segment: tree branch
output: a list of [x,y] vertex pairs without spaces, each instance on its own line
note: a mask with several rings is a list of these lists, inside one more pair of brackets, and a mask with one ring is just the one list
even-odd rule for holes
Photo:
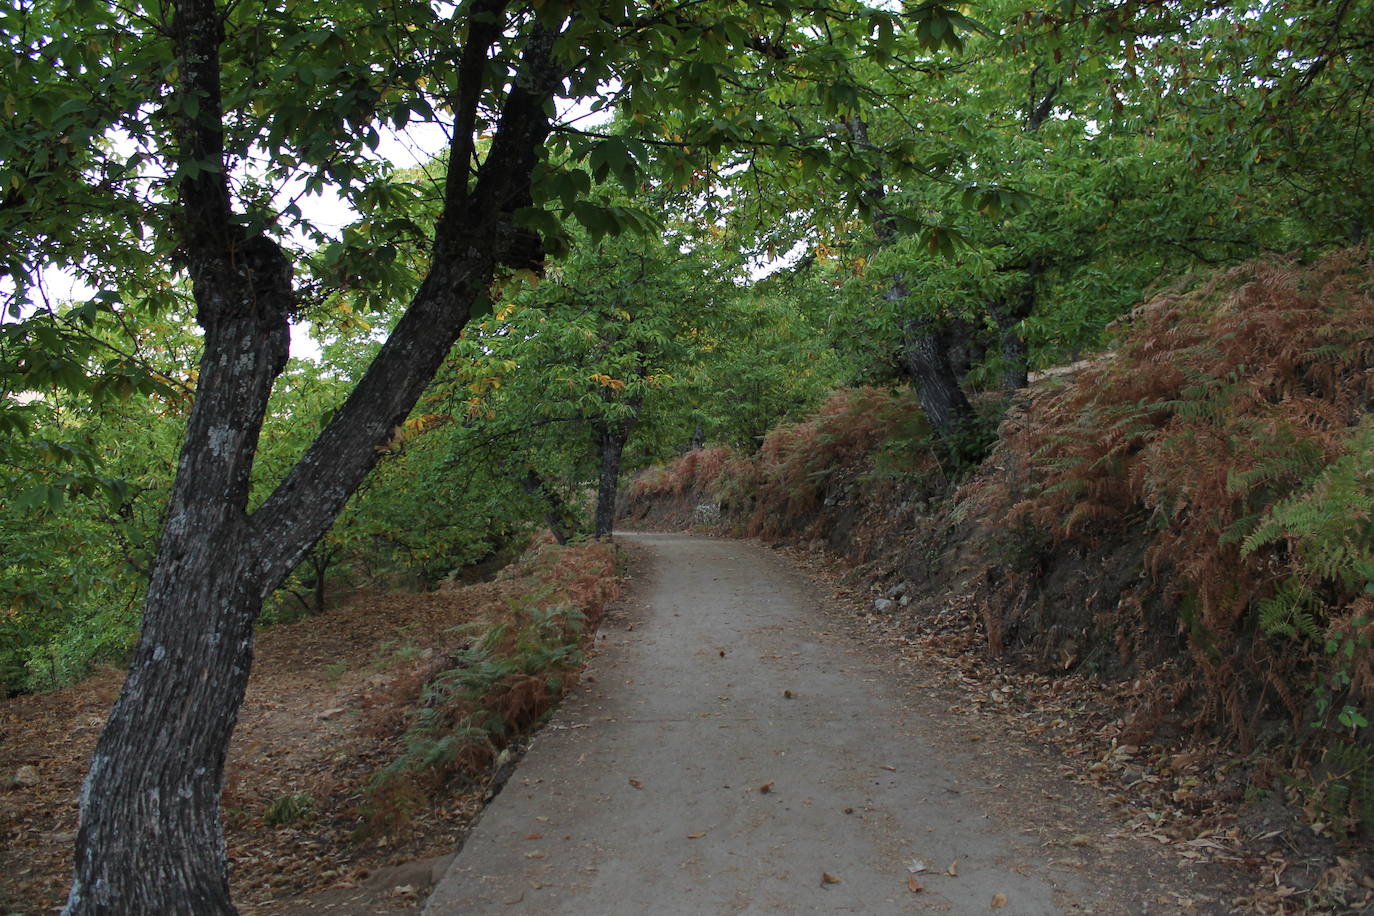
[[[266,592],[277,586],[325,531],[351,494],[375,464],[396,427],[402,424],[468,320],[473,302],[487,290],[497,268],[518,248],[522,238],[512,223],[512,213],[529,202],[531,175],[551,126],[547,106],[565,74],[552,55],[557,31],[536,25],[525,48],[519,72],[507,94],[492,147],[470,196],[447,202],[436,229],[430,269],[407,310],[344,405],[252,519],[261,553],[259,576]],[[450,161],[450,171],[463,166]]]

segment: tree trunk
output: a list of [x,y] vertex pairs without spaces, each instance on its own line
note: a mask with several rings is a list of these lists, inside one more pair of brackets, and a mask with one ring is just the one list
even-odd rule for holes
[[265,593],[253,550],[255,532],[245,511],[252,460],[272,384],[286,361],[289,333],[284,314],[252,314],[242,298],[259,306],[272,299],[263,286],[208,288],[210,276],[195,277],[206,336],[197,392],[145,604],[140,641],[119,699],[98,742],[83,794],[75,873],[67,913],[232,914],[218,805],[226,753],[251,666],[253,629]]
[[617,494],[622,456],[635,420],[627,419],[596,424],[600,450],[598,485],[598,495],[595,512],[594,537],[605,540],[611,536],[615,519]]
[[[901,365],[917,388],[922,407],[933,430],[943,439],[948,439],[956,426],[973,417],[974,412],[961,387],[951,364],[947,345],[933,319],[928,317],[909,317],[902,324]],[[886,196],[885,183],[881,170],[875,168],[868,179],[865,195],[873,211],[872,223],[875,236],[881,245],[890,245],[898,236],[898,227],[893,216],[882,209]],[[884,299],[896,305],[910,307],[909,289],[903,276],[897,275],[884,294]],[[861,117],[851,116],[846,122],[852,140],[859,146],[869,147],[867,124]]]
[[301,564],[309,566],[311,578],[306,584],[309,591],[309,599],[299,591],[292,590],[292,593],[308,616],[317,616],[323,614],[326,608],[327,598],[328,571],[337,552],[337,548],[323,549],[318,545],[311,549]]
[[963,391],[951,366],[945,343],[937,331],[928,320],[912,319],[906,322],[903,335],[902,366],[917,387],[920,402],[932,429],[943,438],[947,438],[961,424],[973,417],[974,411]]
[[521,487],[528,495],[538,498],[545,506],[544,518],[557,544],[565,545],[569,539],[566,524],[569,514],[562,498],[544,479],[532,465],[521,481]]
[[1002,354],[1005,364],[1003,375],[1003,388],[1007,391],[1014,391],[1024,388],[1028,385],[1029,365],[1029,351],[1024,337],[1013,328],[1009,329],[1002,329],[1001,336]]
[[[274,493],[250,516],[247,509],[252,463],[273,382],[285,364],[290,339],[286,317],[294,307],[290,264],[269,238],[248,235],[232,208],[225,174],[218,46],[224,37],[215,0],[183,0],[175,5],[171,31],[178,63],[177,93],[199,101],[176,125],[179,169],[183,246],[205,337],[198,384],[148,591],[140,637],[121,695],[99,740],[82,795],[74,878],[65,913],[144,916],[232,914],[219,805],[225,759],[251,666],[254,626],[264,599],[315,544],[374,464],[395,427],[405,419],[466,322],[473,299],[487,289],[498,264],[530,253],[530,237],[513,226],[512,213],[530,201],[529,178],[549,130],[552,92],[564,75],[553,63],[554,30],[536,26],[525,47],[519,72],[507,90],[492,146],[470,185],[472,132],[455,137],[446,207],[436,227],[431,269],[415,299],[347,401]],[[488,51],[500,32],[502,2],[479,0],[459,67],[462,87],[455,117],[458,127],[474,123]]]

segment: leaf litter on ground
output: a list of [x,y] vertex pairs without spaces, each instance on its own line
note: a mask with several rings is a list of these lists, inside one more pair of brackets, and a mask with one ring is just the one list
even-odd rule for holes
[[[509,612],[513,596],[543,589],[537,570],[514,569],[496,581],[426,592],[361,592],[320,616],[259,631],[254,668],[230,751],[222,807],[234,900],[244,916],[331,913],[341,916],[377,916],[414,912],[429,890],[429,863],[452,851],[483,809],[490,789],[486,778],[465,780],[435,804],[414,804],[396,830],[378,834],[365,830],[367,789],[375,774],[399,755],[405,724],[427,678],[447,665],[459,631]],[[7,868],[0,870],[0,911],[18,916],[50,913],[65,901],[77,821],[77,800],[90,755],[124,676],[111,667],[67,688],[0,701],[0,840]],[[9,777],[23,766],[35,767],[41,778],[34,785],[5,787]],[[274,807],[294,813],[269,823],[265,814]],[[423,872],[423,883],[408,876]]]

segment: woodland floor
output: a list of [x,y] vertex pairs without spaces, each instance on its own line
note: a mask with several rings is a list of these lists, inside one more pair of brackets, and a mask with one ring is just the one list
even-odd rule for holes
[[[372,774],[396,757],[398,726],[439,650],[452,642],[450,629],[478,618],[503,592],[497,583],[430,592],[361,595],[321,616],[265,629],[259,637],[255,667],[231,752],[223,806],[235,899],[244,914],[331,912],[362,915],[410,912],[422,902],[432,880],[432,859],[450,853],[486,797],[485,786],[449,798],[441,808],[415,811],[405,829],[392,835],[358,834],[366,814],[365,788]],[[123,675],[110,669],[64,690],[0,701],[0,846],[5,867],[0,874],[0,913],[28,915],[51,912],[65,901],[77,820],[77,797],[90,754]],[[272,826],[265,816],[271,803],[296,795],[304,808],[295,822]],[[14,785],[14,777],[24,766],[37,769],[36,785]]]
[[[817,551],[779,550],[813,584],[848,638],[887,660],[932,719],[932,732],[997,778],[984,801],[992,810],[1030,814],[1040,841],[1061,866],[1079,869],[1088,880],[1111,862],[1110,849],[1143,837],[1178,866],[1178,880],[1148,888],[1148,912],[1360,912],[1320,906],[1323,889],[1342,890],[1347,900],[1374,886],[1368,861],[1303,824],[1279,799],[1219,799],[1209,768],[1221,750],[1202,739],[1173,742],[1167,755],[1120,741],[1119,697],[1095,681],[1013,673],[988,662],[969,626],[952,622],[914,630],[893,616],[871,613],[872,595],[852,584],[853,571]],[[423,594],[364,595],[317,618],[265,630],[231,757],[224,806],[235,898],[244,914],[388,916],[416,911],[492,791],[477,785],[434,809],[415,811],[406,829],[392,835],[360,834],[368,778],[395,756],[399,723],[453,627],[474,619],[502,594],[497,583]],[[0,913],[26,915],[53,912],[65,898],[80,781],[121,674],[108,670],[67,689],[0,702]],[[1061,803],[1066,787],[1074,805],[1089,804],[1105,812],[1094,830],[1078,831],[1038,816]],[[271,803],[292,796],[308,797],[310,810],[291,825],[270,826],[264,816]],[[21,770],[36,782],[16,784]],[[1193,885],[1205,873],[1204,892]]]

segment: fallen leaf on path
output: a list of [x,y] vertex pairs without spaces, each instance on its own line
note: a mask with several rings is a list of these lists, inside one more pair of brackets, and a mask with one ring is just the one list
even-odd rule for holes
[[545,857],[545,852],[541,851],[533,851],[525,854],[525,857],[529,859],[541,859]]
[[794,695],[792,691],[789,689],[784,691],[784,697],[787,699],[792,699]]
[[888,765],[879,765],[879,768],[888,771],[892,772],[896,772],[896,767]]
[[529,881],[528,883],[531,888],[537,890],[542,889],[543,885],[537,882],[533,881]]
[[827,872],[822,872],[822,884],[837,884],[841,882],[840,878]]
[[762,794],[767,794],[773,791],[774,782],[770,781],[759,786],[758,791]]
[[949,865],[946,871],[947,876],[957,877],[959,863],[957,859]]
[[703,832],[700,833],[688,834],[686,838],[693,839],[701,838],[707,835]]
[[634,788],[642,790],[644,785],[638,780],[634,778],[629,778],[628,783]]
[[908,878],[907,882],[907,886],[910,891],[914,893],[920,892],[924,889],[922,883],[915,877],[913,876]]
[[991,908],[1002,908],[1007,905],[1008,899],[1004,893],[998,893],[993,896],[991,904]]
[[1073,835],[1068,844],[1073,847],[1086,847],[1091,845],[1091,838],[1083,834]]
[[914,874],[918,874],[927,870],[927,865],[923,862],[914,858],[908,866],[907,865],[909,871]]
[[545,835],[541,833],[530,833],[532,834],[527,834],[525,838],[528,840],[535,840],[542,839]]

